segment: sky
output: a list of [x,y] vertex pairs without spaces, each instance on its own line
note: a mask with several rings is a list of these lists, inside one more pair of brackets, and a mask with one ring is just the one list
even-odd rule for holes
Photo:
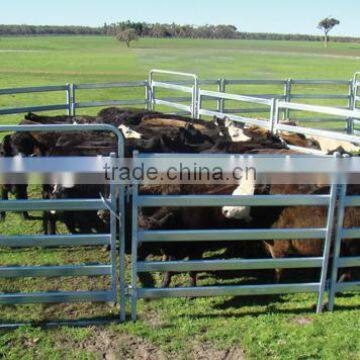
[[234,24],[240,31],[317,34],[321,33],[316,26],[319,20],[330,15],[339,19],[342,23],[332,31],[332,35],[341,35],[360,36],[360,29],[358,17],[360,13],[360,0],[213,0],[69,0],[1,0],[0,19],[0,24],[71,25],[83,25],[98,26],[106,23],[129,20],[136,21],[176,23],[197,25],[212,24]]

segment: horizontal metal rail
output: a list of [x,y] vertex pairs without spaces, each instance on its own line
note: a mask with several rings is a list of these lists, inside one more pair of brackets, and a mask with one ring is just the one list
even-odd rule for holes
[[307,206],[314,205],[325,206],[329,204],[330,195],[255,195],[251,196],[243,195],[239,196],[233,195],[161,195],[157,196],[149,195],[138,196],[138,207],[201,207],[232,206],[240,206],[244,205],[253,206]]
[[292,132],[307,135],[311,135],[343,141],[357,143],[355,144],[360,144],[360,137],[358,136],[343,134],[331,131],[319,129],[307,128],[299,126],[292,126],[279,123],[279,124],[276,125],[276,129],[282,131]]
[[107,302],[116,301],[116,294],[111,291],[71,291],[65,292],[57,291],[59,292],[26,293],[22,293],[0,294],[0,304],[15,304],[38,303],[63,303],[86,302]]
[[85,211],[104,210],[108,209],[106,205],[101,199],[64,199],[62,200],[12,200],[0,201],[0,211],[42,211],[59,210],[76,211],[80,210]]
[[46,86],[30,87],[12,88],[4,89],[0,89],[0,95],[15,94],[33,93],[40,92],[51,92],[64,91],[68,89],[68,85],[62,85],[58,86],[54,85],[56,86]]
[[360,257],[358,256],[354,257],[342,257],[337,260],[337,266],[342,268],[349,267],[358,267],[360,263]]
[[140,288],[136,290],[136,296],[139,298],[153,298],[151,299],[170,297],[198,297],[221,296],[231,296],[254,295],[262,295],[307,292],[315,292],[319,291],[320,285],[319,283],[306,283],[304,284],[298,284],[254,285],[228,286],[189,287],[183,288]]
[[348,80],[333,80],[329,79],[323,80],[315,80],[307,79],[301,80],[291,79],[291,83],[295,85],[345,85],[347,86],[351,84],[352,82]]
[[278,259],[251,259],[209,260],[168,261],[148,261],[138,262],[138,272],[165,272],[172,271],[176,272],[201,271],[216,271],[239,270],[273,269],[288,268],[313,268],[320,267],[322,263],[322,258],[320,257],[312,258],[300,258]]
[[269,112],[269,109],[267,108],[225,108],[223,111],[223,113],[229,114],[246,113],[244,114],[255,113],[265,113]]
[[347,282],[337,283],[336,286],[336,291],[340,292],[347,291],[359,291],[360,289],[360,282],[358,281],[350,281],[352,282]]
[[147,81],[140,81],[138,82],[124,82],[106,83],[86,84],[75,84],[73,85],[75,89],[82,90],[98,89],[117,88],[141,87],[147,86]]
[[111,265],[70,265],[66,266],[30,266],[20,267],[14,266],[4,267],[0,267],[0,278],[6,278],[29,277],[65,277],[88,276],[102,276],[111,275]]
[[110,234],[82,234],[80,235],[0,235],[0,247],[24,248],[25,247],[58,247],[65,246],[69,247],[86,246],[91,246],[110,245]]
[[206,96],[207,98],[212,97],[210,98],[220,99],[231,100],[240,101],[259,104],[271,106],[272,101],[260,97],[231,94],[225,93],[206,90],[201,90],[200,89],[199,94],[201,97]]
[[232,120],[236,122],[245,123],[251,125],[253,125],[263,127],[268,127],[269,122],[264,120],[260,120],[252,118],[244,117],[227,113],[211,110],[199,109],[198,113],[199,115],[210,116],[215,116],[221,118],[227,118]]
[[350,98],[350,95],[332,94],[293,94],[289,95],[290,99],[346,99],[346,100]]
[[39,111],[37,112],[44,111],[51,111],[68,109],[68,105],[64,104],[58,104],[56,105],[35,106],[20,107],[18,108],[12,108],[0,109],[0,115],[8,115],[22,113],[32,112]]
[[344,239],[356,239],[360,238],[360,228],[349,228],[347,229],[342,229],[342,235]]
[[224,83],[227,85],[282,85],[286,84],[287,80],[267,80],[247,79],[236,79],[232,80],[224,79]]
[[286,102],[282,101],[277,102],[279,108],[310,112],[323,114],[334,115],[345,117],[354,118],[360,119],[360,111],[354,110],[349,110],[332,107],[324,106],[293,103]]
[[316,229],[312,228],[300,228],[298,229],[292,228],[290,229],[229,229],[219,230],[215,229],[207,230],[157,230],[139,231],[138,238],[139,242],[176,242],[180,241],[184,242],[203,241],[229,241],[252,240],[271,240],[276,239],[280,240],[295,239],[323,239],[326,235],[326,228],[320,228]]
[[172,102],[159,99],[154,99],[154,103],[158,105],[166,106],[171,107],[182,110],[189,112],[191,112],[191,106],[189,106]]
[[195,74],[183,72],[173,71],[157,69],[153,69],[149,71],[150,76],[153,76],[155,73],[160,74],[172,75],[176,76],[187,77],[194,78],[192,79],[197,80],[197,76]]
[[76,102],[73,104],[75,108],[81,108],[100,107],[107,106],[122,105],[120,106],[127,105],[142,105],[147,104],[147,101],[143,99],[130,99],[128,100],[109,100],[103,101],[83,102]]
[[344,201],[345,206],[360,206],[360,196],[354,196],[356,195],[347,197],[346,198]]
[[159,87],[167,89],[180,91],[190,93],[193,91],[191,87],[187,87],[179,85],[156,81],[152,81],[152,86],[155,87]]
[[[232,95],[248,97],[258,99],[285,99],[285,97],[284,95],[276,94],[236,94],[224,93],[220,93],[223,94],[228,95]],[[219,97],[203,95],[202,96],[203,101],[216,100],[220,99],[219,98]]]
[[159,98],[159,100],[161,100],[171,102],[190,102],[192,100],[191,97],[167,97],[163,98]]

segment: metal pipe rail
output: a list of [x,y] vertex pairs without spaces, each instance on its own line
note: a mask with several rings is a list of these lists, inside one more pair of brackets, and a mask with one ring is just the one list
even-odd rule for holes
[[[137,299],[142,298],[155,298],[189,296],[213,296],[234,295],[273,294],[300,292],[314,292],[318,293],[317,312],[322,311],[325,290],[327,269],[329,258],[337,191],[337,185],[332,185],[328,195],[275,195],[263,196],[201,195],[139,195],[137,183],[132,186],[132,244],[131,261],[132,265],[131,284],[129,291],[131,298],[131,309],[132,319],[136,320],[137,306]],[[301,205],[326,206],[328,209],[326,226],[322,228],[278,229],[218,229],[186,230],[141,230],[138,225],[138,212],[141,207],[215,207],[244,205],[249,206],[270,206],[297,206]],[[190,242],[215,241],[219,244],[223,241],[237,241],[252,240],[256,241],[295,239],[324,239],[322,256],[316,258],[254,259],[210,260],[182,261],[138,261],[138,248],[141,243],[165,243],[178,242],[185,243]],[[289,284],[223,286],[171,288],[138,288],[137,281],[139,272],[193,271],[255,269],[275,269],[279,267],[301,268],[318,267],[322,270],[319,281],[315,283]],[[134,153],[134,158],[141,157],[138,153]]]
[[269,107],[270,118],[273,116],[272,111],[274,104],[274,100],[267,99],[254,97],[217,92],[204,90],[199,90],[198,95],[198,111],[197,111],[199,118],[201,115],[208,116],[215,116],[221,118],[228,118],[236,122],[244,123],[258,126],[268,128],[271,126],[271,122],[235,115],[231,113],[227,113],[223,108],[218,109],[215,111],[202,108],[204,99],[212,99],[224,101],[225,100],[231,100],[236,101],[256,104],[265,105]]
[[[0,200],[0,211],[50,211],[54,210],[69,211],[83,211],[106,210],[110,207],[110,226],[109,233],[103,234],[55,235],[0,235],[0,246],[13,248],[40,247],[99,246],[110,245],[109,259],[110,263],[106,264],[46,266],[0,266],[0,278],[84,276],[110,276],[110,289],[101,291],[68,291],[25,293],[0,293],[0,304],[15,304],[57,302],[118,302],[118,286],[119,282],[117,274],[118,267],[116,244],[117,234],[117,212],[119,213],[120,267],[120,320],[125,320],[125,280],[124,276],[125,260],[124,227],[124,190],[122,185],[110,183],[110,197],[105,205],[103,199],[76,199],[54,200]],[[65,132],[88,131],[105,131],[113,133],[117,138],[117,153],[119,157],[124,157],[124,139],[122,133],[116,128],[110,125],[103,124],[87,125],[75,125],[0,125],[0,132]],[[109,156],[111,162],[115,161],[115,152]],[[2,324],[1,327],[9,327],[13,324]],[[60,167],[57,171],[62,171]]]
[[33,93],[52,92],[56,92],[65,91],[66,95],[66,102],[61,104],[45,105],[35,105],[23,107],[11,108],[0,108],[0,115],[8,115],[12,114],[25,113],[33,111],[46,111],[63,110],[67,110],[68,114],[71,115],[71,85],[67,84],[66,85],[54,86],[23,87],[21,88],[4,89],[0,89],[0,95],[9,95],[22,94]]
[[[288,109],[300,111],[304,111],[328,115],[335,115],[340,116],[346,118],[356,119],[360,119],[360,111],[335,108],[329,107],[294,103],[290,103],[282,101],[276,101],[275,105],[276,109],[275,114],[279,114],[280,109]],[[360,137],[352,135],[346,134],[337,133],[333,131],[314,129],[297,126],[291,126],[279,123],[278,115],[274,117],[274,132],[284,131],[303,134],[312,136],[311,135],[323,137],[336,140],[351,142],[360,145]]]
[[[160,70],[151,70],[148,81],[104,83],[96,84],[76,84],[61,86],[52,86],[30,87],[10,89],[0,89],[0,95],[52,91],[66,91],[66,104],[43,105],[0,109],[0,115],[23,113],[31,111],[44,111],[67,110],[68,115],[75,115],[77,108],[101,107],[105,106],[146,105],[148,109],[153,109],[155,105],[159,105],[176,108],[182,114],[190,114],[197,118],[196,110],[197,92],[201,85],[207,86],[216,85],[219,92],[226,93],[226,86],[247,85],[259,86],[264,85],[283,86],[283,91],[279,93],[267,94],[249,94],[245,96],[284,100],[288,102],[294,99],[329,99],[348,100],[347,108],[352,109],[358,100],[356,87],[358,83],[356,73],[352,81],[338,80],[295,80],[291,79],[283,80],[233,79],[199,80],[195,74]],[[75,94],[80,90],[120,88],[144,87],[146,96],[141,99],[117,99],[102,101],[78,101]],[[194,97],[173,97],[159,98],[155,100],[154,90],[156,86],[152,87],[153,77],[155,73],[192,78],[192,80],[186,80],[159,82],[154,82],[154,85],[160,85],[169,90],[190,92],[191,87]],[[348,94],[294,94],[292,88],[297,85],[302,86],[306,85],[317,86],[333,85],[338,86],[349,86]],[[217,111],[229,114],[246,114],[267,112],[266,108],[249,109],[245,108],[233,108],[225,109],[225,98],[217,98]],[[327,121],[327,119],[313,118],[299,118],[298,120],[312,122]],[[348,119],[347,132],[354,133],[352,119]],[[290,109],[282,109],[285,119],[290,118]],[[190,106],[180,104],[188,101]],[[192,85],[189,89],[186,85]]]
[[73,116],[76,115],[76,109],[83,108],[97,107],[110,106],[114,106],[118,105],[122,106],[127,105],[147,105],[148,102],[146,98],[142,99],[113,100],[100,101],[82,102],[76,101],[76,95],[79,90],[94,90],[114,88],[143,88],[146,90],[148,85],[146,80],[139,82],[122,82],[109,83],[87,84],[73,84],[71,87],[71,100],[71,113]]
[[[148,85],[147,97],[148,103],[148,110],[154,110],[154,105],[160,105],[177,108],[176,109],[190,113],[193,118],[197,118],[197,101],[199,86],[199,80],[197,74],[163,70],[153,69],[149,72]],[[169,90],[180,91],[192,94],[191,95],[191,101],[190,105],[178,104],[180,103],[162,99],[156,98],[155,88],[161,88]],[[162,74],[181,77],[192,78],[191,87],[187,87],[176,82],[164,82],[154,81],[154,74]]]
[[339,282],[338,277],[340,269],[360,266],[360,256],[346,257],[341,254],[341,247],[345,239],[360,239],[360,227],[354,228],[344,228],[344,221],[346,208],[356,207],[360,207],[360,196],[351,195],[347,195],[347,185],[342,185],[340,190],[339,199],[339,207],[336,228],[336,232],[334,250],[334,257],[332,267],[330,285],[328,309],[332,311],[334,307],[336,294],[340,292],[351,291],[355,291],[360,289],[360,281]]

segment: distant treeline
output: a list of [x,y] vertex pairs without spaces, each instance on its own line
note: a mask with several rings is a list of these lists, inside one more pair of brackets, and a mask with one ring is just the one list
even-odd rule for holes
[[[33,35],[94,35],[115,36],[118,31],[128,28],[133,28],[137,33],[139,37],[172,38],[231,39],[276,40],[315,41],[322,41],[324,37],[315,35],[293,34],[263,33],[258,33],[240,32],[234,25],[207,25],[201,26],[170,24],[135,22],[124,22],[105,24],[100,27],[78,26],[29,25],[0,25],[0,36]],[[360,38],[354,37],[344,37],[334,36],[331,41],[338,42],[360,42]]]

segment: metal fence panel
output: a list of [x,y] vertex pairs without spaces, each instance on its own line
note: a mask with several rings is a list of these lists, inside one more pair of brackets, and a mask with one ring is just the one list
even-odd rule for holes
[[[143,298],[184,297],[209,296],[240,295],[273,294],[304,292],[314,292],[318,293],[317,309],[318,313],[322,311],[325,290],[327,269],[329,258],[337,190],[337,186],[332,184],[329,195],[297,195],[288,197],[279,195],[257,196],[224,196],[190,195],[184,196],[168,195],[139,195],[138,184],[134,184],[132,191],[132,277],[130,290],[132,319],[136,320],[137,306],[137,299]],[[158,207],[162,206],[171,207],[204,206],[221,207],[229,204],[240,205],[264,206],[270,204],[274,206],[294,206],[303,205],[328,206],[326,228],[276,229],[235,229],[169,230],[141,230],[138,225],[138,210],[143,207]],[[323,239],[323,249],[322,256],[314,258],[256,259],[206,260],[176,261],[138,261],[138,247],[143,242],[161,242],[165,243],[176,242],[188,242],[215,241],[219,243],[223,241],[276,240],[295,239]],[[137,287],[138,273],[143,272],[187,271],[257,269],[273,269],[286,267],[297,268],[317,267],[321,269],[320,281],[314,283],[278,284],[269,285],[265,284],[254,285],[194,287],[172,288],[141,288]],[[135,153],[134,157],[142,156]]]
[[[120,320],[125,320],[125,290],[124,263],[125,252],[123,223],[125,223],[124,212],[124,193],[122,185],[110,183],[110,197],[105,205],[102,200],[96,199],[39,200],[0,200],[0,210],[7,211],[22,211],[29,210],[44,211],[59,210],[84,211],[106,209],[110,206],[110,231],[106,234],[56,235],[18,235],[0,236],[0,246],[8,246],[12,248],[35,247],[50,247],[89,246],[110,245],[110,263],[105,264],[44,266],[0,266],[0,277],[5,278],[83,276],[110,276],[111,282],[110,289],[102,291],[70,291],[0,294],[0,304],[48,303],[79,302],[119,302],[118,286],[120,282]],[[120,131],[115,127],[103,124],[89,125],[75,125],[8,125],[0,126],[0,131],[14,131],[19,132],[38,131],[65,132],[88,131],[105,131],[113,133],[117,138],[117,150],[119,158],[124,156],[124,140]],[[120,242],[120,279],[118,279],[117,272],[118,267],[116,243],[117,237]],[[118,237],[117,229],[117,214],[118,212],[120,232]],[[109,156],[111,161],[116,161],[115,152]],[[3,324],[2,327],[6,327],[12,324]]]

